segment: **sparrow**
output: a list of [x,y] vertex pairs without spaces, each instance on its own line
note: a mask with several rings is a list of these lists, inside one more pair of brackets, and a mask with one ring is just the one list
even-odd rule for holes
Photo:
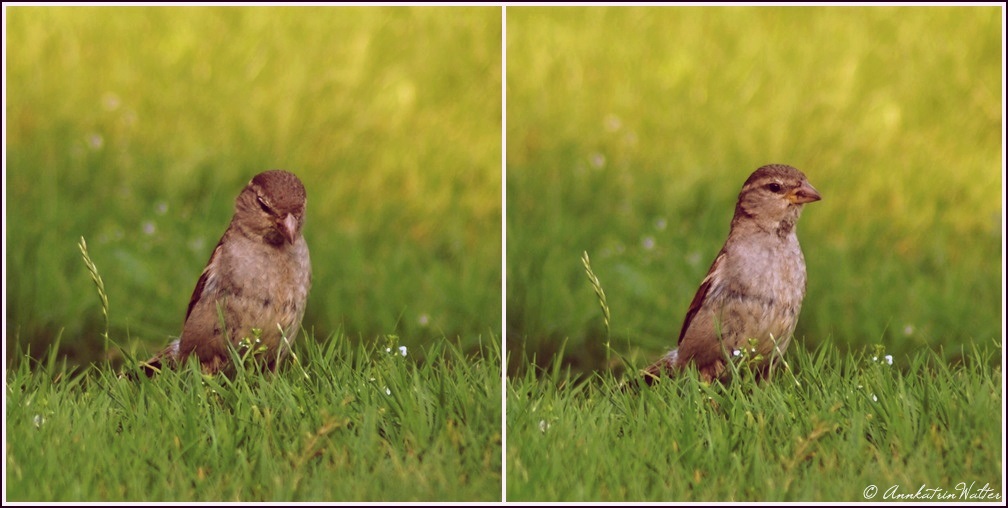
[[649,385],[663,376],[673,376],[691,364],[695,365],[703,380],[725,379],[728,356],[745,349],[751,351],[753,345],[763,361],[755,366],[761,375],[767,374],[775,355],[783,354],[789,345],[806,291],[806,266],[795,228],[804,205],[821,199],[819,192],[811,186],[802,172],[788,165],[772,164],[761,167],[751,174],[741,189],[730,226],[728,237],[691,302],[680,331],[677,347],[643,371],[644,380]]
[[299,178],[292,173],[280,169],[258,173],[237,196],[232,220],[214,250],[193,291],[179,338],[141,366],[150,375],[166,366],[173,367],[181,364],[192,354],[198,358],[204,373],[231,372],[231,347],[243,353],[249,346],[267,369],[274,371],[287,353],[300,328],[311,283],[311,270],[308,246],[302,234],[306,203],[305,189]]

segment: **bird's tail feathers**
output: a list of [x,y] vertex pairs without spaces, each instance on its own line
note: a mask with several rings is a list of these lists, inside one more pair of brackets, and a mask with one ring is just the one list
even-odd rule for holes
[[678,362],[678,349],[673,349],[653,364],[643,370],[643,378],[646,384],[651,385],[664,377],[671,377],[677,374],[680,369]]
[[179,352],[179,340],[177,339],[172,342],[164,349],[145,362],[141,363],[140,368],[150,377],[160,372],[162,368],[174,366],[178,362]]

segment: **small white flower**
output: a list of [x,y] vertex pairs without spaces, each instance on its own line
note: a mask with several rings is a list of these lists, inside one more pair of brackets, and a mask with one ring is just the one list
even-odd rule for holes
[[736,349],[736,350],[733,351],[733,356],[737,357],[741,355],[741,351]]
[[913,325],[909,324],[908,324],[904,327],[903,331],[906,336],[910,336],[914,333],[914,329]]
[[608,114],[604,119],[604,126],[607,131],[612,132],[619,130],[622,124],[621,119],[614,114]]
[[686,260],[689,265],[695,266],[699,265],[703,259],[700,252],[695,251],[690,253],[686,256]]
[[135,111],[131,110],[126,110],[121,116],[122,121],[125,125],[132,126],[136,124],[137,120],[137,116]]
[[391,393],[390,389],[386,387],[385,389],[386,395],[391,395]]
[[646,250],[650,250],[654,248],[655,244],[655,239],[651,236],[647,236],[643,238],[641,243],[643,248]]
[[550,427],[549,423],[544,420],[540,420],[538,426],[539,426],[539,430],[543,433]]
[[872,359],[873,362],[877,362],[878,361],[878,357],[877,356],[873,356]]
[[874,402],[877,402],[878,400],[877,396],[874,394],[872,394],[872,398]]
[[97,150],[103,147],[104,141],[103,137],[97,133],[92,133],[87,137],[87,142],[89,146],[92,150]]
[[405,346],[400,346],[399,348],[400,354],[404,357],[408,356],[407,355],[407,347]]
[[35,414],[33,418],[33,423],[36,428],[38,428],[43,424],[45,423],[45,418],[40,415],[41,414]]
[[389,347],[387,347],[386,350],[386,352],[390,353],[391,352],[391,348]]
[[105,92],[102,96],[101,101],[103,106],[106,111],[114,111],[118,109],[121,103],[120,99],[115,93],[109,92]]
[[428,314],[424,313],[425,314],[421,314],[418,318],[418,322],[420,326],[425,327],[428,325],[430,319]]
[[888,365],[892,365],[893,363],[893,359],[892,355],[886,355],[884,358],[886,362]]

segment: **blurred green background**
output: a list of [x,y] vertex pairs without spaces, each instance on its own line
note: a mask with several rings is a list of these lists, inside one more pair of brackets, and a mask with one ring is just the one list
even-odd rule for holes
[[352,339],[371,340],[381,334],[395,334],[419,356],[423,345],[445,337],[473,349],[481,338],[501,334],[501,8],[219,8],[67,8],[7,7],[7,113],[5,197],[7,352],[18,342],[37,355],[61,333],[61,351],[77,363],[101,358],[103,320],[98,298],[76,245],[84,235],[108,291],[113,338],[149,353],[178,335],[192,288],[231,216],[235,196],[254,174],[273,167],[292,170],[302,178],[309,193],[305,234],[311,250],[314,278],[303,325],[321,341],[340,328]]
[[808,290],[794,344],[803,348],[829,341],[845,351],[881,342],[899,360],[921,348],[941,349],[952,360],[965,342],[1000,342],[1003,264],[1002,153],[1002,11],[1000,7],[850,8],[507,8],[506,251],[507,347],[513,372],[524,354],[544,365],[566,340],[565,362],[580,370],[605,368],[604,329],[598,302],[579,259],[586,250],[609,300],[613,347],[640,367],[674,345],[688,304],[725,239],[739,189],[752,171],[765,163],[788,163],[804,171],[824,200],[807,206],[798,228],[808,267]]

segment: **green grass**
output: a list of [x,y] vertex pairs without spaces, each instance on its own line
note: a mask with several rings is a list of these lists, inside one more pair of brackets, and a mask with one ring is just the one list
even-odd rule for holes
[[[826,343],[810,351],[802,348],[787,356],[793,373],[777,371],[772,382],[757,384],[745,370],[727,385],[704,383],[693,373],[650,387],[621,391],[618,379],[609,372],[586,377],[574,375],[558,356],[543,373],[527,368],[525,375],[507,378],[507,501],[602,501],[615,502],[638,501],[864,501],[870,484],[878,489],[871,501],[891,501],[886,492],[911,495],[922,489],[943,489],[917,501],[964,501],[957,484],[973,485],[972,495],[997,495],[979,500],[1003,501],[1002,409],[1003,373],[991,365],[1002,349],[987,345],[961,350],[963,363],[949,366],[940,354],[924,351],[897,359],[905,368],[890,366],[881,347],[849,355]],[[528,361],[509,356],[509,362]]]
[[[797,228],[808,266],[808,289],[797,331],[798,343],[814,347],[829,341],[842,351],[858,351],[879,342],[901,359],[928,348],[956,360],[963,344],[988,343],[1001,335],[1003,212],[1001,8],[995,7],[945,8],[507,8],[507,145],[506,149],[507,351],[514,357],[553,358],[561,343],[568,342],[563,361],[581,373],[623,367],[619,362],[606,362],[604,321],[579,259],[586,250],[609,300],[613,348],[642,365],[672,346],[690,301],[726,236],[737,194],[748,174],[764,163],[785,162],[803,170],[824,199],[807,207]],[[515,362],[509,372],[521,373],[522,363]]]
[[313,259],[313,284],[303,325],[323,338],[338,329],[355,342],[395,333],[416,354],[446,337],[475,352],[481,337],[501,335],[501,8],[153,7],[5,7],[7,106],[5,206],[7,320],[5,324],[6,353],[19,348],[41,353],[61,334],[60,353],[83,365],[117,349],[103,349],[101,312],[75,244],[84,236],[107,284],[111,318],[110,335],[153,352],[179,333],[187,301],[214,245],[227,226],[237,194],[255,173],[278,166],[300,175],[309,195],[304,233]]
[[501,358],[498,338],[483,339],[476,354],[468,355],[445,339],[424,349],[425,362],[416,362],[413,348],[403,357],[396,337],[387,337],[380,343],[353,345],[344,333],[295,342],[297,359],[273,376],[242,369],[232,378],[202,375],[195,361],[181,371],[167,371],[156,377],[120,378],[108,364],[73,370],[52,348],[39,363],[19,351],[6,378],[6,501],[495,501],[501,498]]

